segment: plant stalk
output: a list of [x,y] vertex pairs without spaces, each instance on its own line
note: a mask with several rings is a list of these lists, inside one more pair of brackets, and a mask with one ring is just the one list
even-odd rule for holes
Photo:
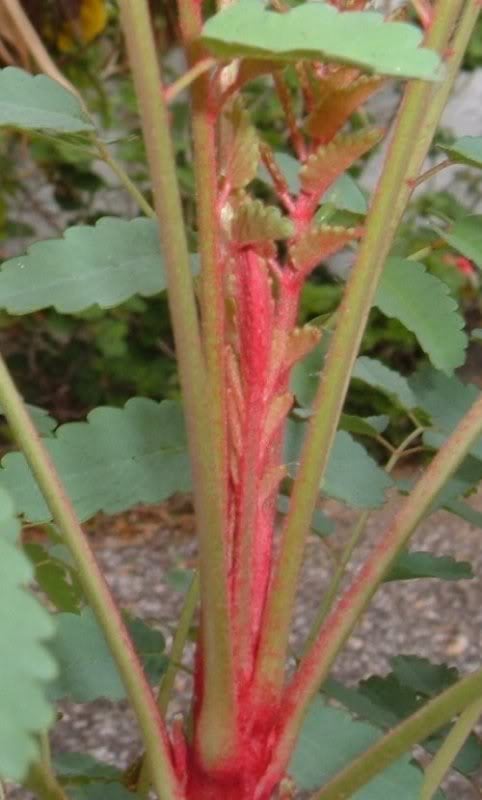
[[3,360],[0,357],[0,402],[17,444],[21,448],[58,528],[76,563],[82,587],[101,627],[118,668],[142,732],[153,783],[161,800],[182,800],[183,796],[171,765],[167,735],[152,692],[133,646],[119,610],[113,599],[106,581],[99,567],[86,537],[80,525],[71,502],[66,494],[51,458],[30,417]]
[[203,660],[203,701],[198,720],[198,732],[207,763],[231,756],[235,746],[236,708],[234,692],[231,630],[229,612],[224,526],[224,493],[219,478],[219,448],[213,446],[213,431],[220,418],[211,412],[217,401],[212,391],[201,342],[188,250],[167,109],[149,14],[147,0],[120,0],[121,19],[136,89],[151,175],[154,199],[160,227],[161,243],[166,263],[169,303],[175,338],[192,465],[195,509],[199,535],[202,617],[201,631]]
[[[265,613],[256,674],[257,690],[262,697],[267,691],[274,698],[280,698],[284,676],[284,668],[291,618],[305,543],[322,478],[327,466],[352,371],[381,274],[401,218],[412,192],[411,181],[419,172],[427,153],[448,94],[454,82],[465,48],[459,31],[444,82],[437,86],[415,80],[409,83],[402,102],[386,161],[367,220],[366,231],[348,281],[337,319],[337,325],[330,345],[301,455],[300,463],[282,536],[279,556]],[[426,46],[444,53],[465,0],[439,0],[434,19],[426,38]],[[471,0],[461,24],[468,35],[475,24],[478,11],[477,0]]]
[[295,742],[305,713],[310,701],[325,679],[337,655],[347,640],[380,584],[415,529],[430,508],[437,494],[460,464],[482,433],[482,394],[477,400],[439,451],[395,516],[391,524],[348,588],[343,593],[322,627],[314,644],[302,660],[291,684],[285,691],[283,706],[286,710],[284,728],[278,745],[279,751],[272,760],[274,765],[278,759],[283,763],[288,759]]
[[317,793],[312,796],[311,800],[343,800],[353,796],[355,792],[418,743],[424,740],[448,723],[456,714],[466,709],[474,709],[476,705],[481,708],[482,680],[482,669],[461,680],[425,705],[417,712],[385,735],[374,745],[333,778]]
[[99,138],[95,137],[94,142],[101,158],[111,169],[120,180],[124,187],[147,217],[152,218],[156,218],[156,214],[154,210],[134,183],[124,169],[111,154],[107,146]]

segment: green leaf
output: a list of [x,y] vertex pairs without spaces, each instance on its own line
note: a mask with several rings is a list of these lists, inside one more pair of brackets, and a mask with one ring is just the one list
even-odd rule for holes
[[[46,439],[45,443],[80,518],[87,519],[102,510],[110,514],[125,510],[141,503],[152,504],[160,502],[177,491],[188,491],[190,487],[190,470],[181,407],[173,401],[156,402],[143,398],[132,398],[123,409],[105,407],[97,408],[88,415],[88,421],[60,426],[53,437]],[[51,515],[22,453],[9,453],[3,458],[0,473],[0,484],[9,489],[19,512],[28,520],[34,522],[49,522]]]
[[417,262],[394,257],[388,260],[375,299],[375,304],[385,316],[397,318],[404,326],[415,334],[421,346],[435,367],[449,374],[457,367],[464,363],[468,337],[462,329],[465,323],[447,285],[441,280],[427,272],[424,266]]
[[457,561],[449,556],[436,556],[428,552],[412,552],[402,553],[399,557],[384,580],[387,582],[392,581],[408,580],[420,578],[436,578],[446,580],[460,580],[474,577],[471,564],[464,561]]
[[[354,441],[346,431],[337,431],[324,482],[321,489],[324,494],[356,507],[371,508],[382,506],[385,500],[385,492],[392,484],[391,478],[380,468],[359,443]],[[302,443],[307,427],[305,423],[290,421],[287,426],[285,446],[285,456],[291,475],[296,474],[297,464]]]
[[121,783],[115,782],[100,782],[98,783],[88,783],[71,788],[69,786],[69,796],[74,800],[135,800],[139,796],[126,789]]
[[482,270],[482,215],[474,215],[458,219],[448,230],[444,230],[436,228],[438,234],[453,248],[467,258],[472,261]]
[[[34,423],[39,433],[43,436],[49,436],[57,426],[58,422],[50,416],[47,411],[39,407],[27,404],[27,408]],[[3,414],[3,412],[0,405],[0,414]],[[0,274],[0,284],[1,282],[1,272]]]
[[444,504],[444,508],[467,522],[475,527],[482,528],[482,513],[468,504],[461,500],[454,499]]
[[428,366],[424,366],[414,374],[410,380],[410,386],[416,398],[417,405],[430,416],[434,425],[446,432],[451,432],[479,396],[479,390],[474,384],[465,384],[455,376],[448,376]]
[[87,783],[102,780],[107,782],[120,780],[122,776],[121,771],[116,767],[99,761],[87,753],[69,752],[53,754],[53,765],[56,773],[62,784],[81,783]]
[[76,570],[62,560],[49,553],[44,547],[36,543],[29,543],[24,546],[24,550],[32,563],[35,571],[34,576],[39,587],[46,595],[57,610],[72,613],[79,613],[84,601],[84,596],[78,578]]
[[386,428],[389,422],[389,417],[384,415],[363,418],[359,416],[346,414],[342,414],[340,420],[340,427],[341,429],[353,434],[375,438]]
[[[297,746],[288,770],[300,789],[311,791],[321,786],[374,743],[382,734],[376,727],[365,722],[354,721],[346,711],[325,705],[320,697],[316,697],[309,710],[303,725]],[[424,774],[410,762],[410,754],[400,759],[354,795],[353,800],[395,800],[405,800],[418,797]]]
[[286,61],[305,59],[329,61],[357,66],[367,70],[398,77],[436,79],[439,63],[437,54],[421,47],[422,33],[413,26],[398,22],[385,22],[380,14],[369,12],[338,13],[330,4],[304,4],[283,15],[267,8],[257,0],[240,0],[211,18],[204,25],[202,39],[206,47],[219,57],[225,59],[242,57]]
[[[393,671],[384,677],[374,676],[360,682],[357,688],[347,687],[330,677],[323,686],[323,692],[329,697],[342,704],[353,713],[379,727],[385,729],[392,727],[421,708],[428,699],[432,698],[456,682],[458,678],[458,671],[443,664],[433,664],[426,659],[415,656],[397,656],[391,660]],[[457,770],[467,775],[477,770],[482,762],[482,750],[475,736],[470,736],[460,753],[454,765]],[[423,743],[424,748],[433,753],[437,751],[444,739],[445,733],[450,729],[448,725],[444,732],[434,735]]]
[[[319,509],[316,508],[312,516],[311,529],[315,534],[321,537],[325,537],[331,535],[335,528],[334,522],[325,514]],[[277,502],[277,511],[282,514],[287,514],[289,509],[290,501],[289,497],[279,494]]]
[[0,274],[0,306],[12,314],[23,314],[52,306],[61,313],[76,313],[94,305],[106,308],[116,306],[135,295],[152,296],[165,289],[166,284],[159,243],[157,221],[143,218],[128,221],[108,217],[99,220],[95,226],[78,226],[67,229],[62,239],[38,242],[30,247],[27,254],[4,262]]
[[[291,193],[297,195],[300,190],[300,176],[299,178],[300,165],[297,159],[287,153],[282,151],[278,151],[273,153],[275,163],[282,174],[286,182]],[[258,177],[265,182],[272,184],[272,178],[264,164],[261,164],[258,171]]]
[[[51,648],[59,666],[59,675],[50,688],[50,694],[53,699],[67,698],[80,703],[90,702],[103,696],[117,702],[125,698],[125,690],[103,634],[91,609],[86,608],[79,615],[64,613],[56,615],[57,629]],[[152,682],[156,682],[165,670],[167,659],[164,653],[165,640],[161,633],[151,629],[140,620],[128,620],[128,628],[148,676]]]
[[75,96],[56,81],[44,75],[33,75],[13,66],[0,70],[0,125],[31,130],[48,130],[64,133],[94,131],[94,126],[88,115],[83,111],[79,102]]
[[354,214],[365,215],[368,210],[368,206],[366,197],[349,173],[343,173],[321,199],[323,204],[329,203],[338,209],[350,212]]
[[475,341],[480,342],[482,342],[482,328],[480,328],[472,330],[471,334],[471,338]]
[[482,168],[482,137],[465,136],[458,139],[451,145],[439,145],[439,149],[446,152],[451,161],[475,167]]
[[52,724],[54,717],[53,710],[46,697],[46,686],[56,675],[56,666],[44,643],[55,633],[51,617],[26,588],[33,576],[31,564],[16,544],[19,528],[12,501],[4,489],[0,489],[0,638],[2,655],[0,661],[0,777],[22,782],[30,766],[38,757],[37,735]]
[[396,404],[407,410],[411,410],[416,407],[417,403],[415,396],[412,391],[407,380],[397,372],[387,367],[379,361],[365,356],[357,358],[351,378],[357,379],[374,388],[382,392],[392,399]]

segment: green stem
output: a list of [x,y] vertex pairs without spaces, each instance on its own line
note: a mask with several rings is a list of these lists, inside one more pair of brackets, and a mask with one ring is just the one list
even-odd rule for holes
[[219,424],[218,403],[209,379],[202,347],[180,196],[168,116],[148,7],[146,0],[120,0],[121,20],[124,31],[136,89],[151,175],[155,206],[159,222],[162,248],[166,264],[169,303],[176,345],[192,466],[195,510],[198,527],[202,614],[201,632],[203,659],[203,702],[199,713],[197,733],[202,747],[206,764],[230,757],[235,748],[236,708],[233,677],[232,640],[229,612],[224,525],[224,493],[219,477],[219,448],[213,445],[213,431]]
[[[330,610],[337,595],[348,564],[355,549],[358,544],[368,522],[371,512],[368,510],[361,513],[353,528],[352,533],[343,551],[332,580],[324,597],[316,616],[303,651],[307,652],[315,640],[318,633]],[[418,427],[411,431],[398,447],[391,455],[385,469],[388,474],[392,471],[411,443],[423,433],[424,427]]]
[[469,707],[474,710],[474,700],[479,709],[481,708],[482,680],[482,669],[458,682],[422,707],[419,711],[397,726],[336,776],[316,794],[310,800],[343,800],[354,796],[355,792],[367,783],[405,753],[409,752],[414,745],[421,742],[444,726],[458,713]]
[[[265,613],[257,666],[256,682],[260,697],[267,692],[274,697],[280,696],[284,675],[284,664],[298,577],[302,561],[305,542],[322,478],[326,469],[354,364],[381,274],[399,223],[412,191],[410,181],[420,170],[432,139],[448,93],[455,79],[464,48],[459,45],[453,56],[444,82],[438,87],[419,81],[411,81],[406,90],[385,164],[367,220],[366,232],[348,281],[338,316],[338,323],[332,338],[304,445],[288,514],[283,529],[279,556]],[[427,37],[426,46],[444,53],[464,0],[439,0],[434,20]],[[470,0],[470,31],[475,23],[477,13],[476,0]]]
[[[189,633],[193,617],[199,601],[199,577],[196,572],[192,580],[185,599],[169,655],[169,664],[160,684],[157,700],[157,705],[161,714],[165,718],[175,679]],[[137,793],[143,797],[147,794],[151,785],[151,778],[146,761],[142,762],[137,787]]]
[[425,771],[424,781],[421,789],[420,800],[432,800],[444,778],[482,714],[482,700],[480,696],[473,703],[466,708],[455,723]]
[[283,706],[289,709],[273,762],[284,764],[292,751],[304,715],[312,698],[327,676],[333,663],[380,584],[421,520],[429,510],[435,497],[465,457],[482,433],[482,394],[439,451],[395,516],[392,522],[349,586],[341,596],[322,627],[314,644],[302,660],[291,684],[284,693]]
[[68,800],[68,797],[52,772],[42,763],[38,763],[31,766],[26,783],[27,788],[31,789],[41,800]]
[[451,159],[447,159],[430,168],[415,179],[411,182],[412,190],[424,182],[450,166],[455,166],[455,163],[450,160]]
[[29,415],[3,360],[0,357],[0,403],[17,443],[22,450],[59,530],[75,561],[82,587],[104,633],[136,715],[144,740],[146,752],[149,760],[153,783],[161,800],[182,800],[182,795],[170,761],[169,746],[162,719],[156,706],[155,700],[129,636],[120,613],[78,520],[74,509],[59,478],[52,460]]
[[111,154],[107,147],[100,139],[95,138],[95,145],[102,159],[112,170],[120,180],[123,185],[147,217],[155,218],[156,214],[154,210],[130,178],[124,169]]

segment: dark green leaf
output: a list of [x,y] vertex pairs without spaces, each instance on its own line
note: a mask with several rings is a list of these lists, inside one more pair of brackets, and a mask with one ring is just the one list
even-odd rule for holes
[[472,261],[482,270],[482,215],[475,215],[458,219],[448,230],[436,229],[440,236],[457,251],[467,258]]
[[396,403],[406,410],[410,410],[416,407],[417,403],[416,399],[410,388],[408,381],[403,376],[387,367],[382,363],[374,359],[364,356],[357,358],[352,375],[353,377],[382,392],[388,396]]
[[422,40],[422,33],[413,26],[398,22],[384,22],[382,15],[370,12],[342,14],[329,4],[303,4],[287,14],[279,14],[267,8],[257,0],[237,0],[239,1],[209,19],[203,29],[203,43],[217,56],[228,59],[240,57],[286,61],[305,59],[329,61],[349,64],[380,73],[400,77],[436,78],[440,60],[435,53],[420,47]]
[[346,414],[342,414],[340,421],[340,428],[350,433],[375,438],[385,429],[389,422],[389,417],[383,415],[365,418],[353,415]]
[[322,199],[323,204],[328,203],[332,205],[337,209],[347,211],[353,214],[363,215],[367,214],[368,206],[366,198],[356,182],[349,173],[343,173],[327,192]]
[[94,127],[89,117],[82,109],[76,97],[54,80],[44,75],[32,75],[14,66],[0,70],[0,125],[24,129],[49,130],[65,133],[92,131]]
[[[435,367],[449,374],[457,367],[464,363],[467,337],[463,329],[465,323],[446,283],[426,271],[425,267],[420,263],[400,258],[390,258],[384,270],[374,303],[386,316],[396,318],[409,330],[415,334],[421,346]],[[442,329],[444,334],[440,335]]]
[[[102,631],[97,622],[91,609],[86,608],[78,615],[62,613],[57,615],[57,632],[51,648],[59,665],[60,671],[56,681],[51,687],[50,692],[53,699],[69,698],[80,703],[90,702],[102,696],[118,702],[125,698],[125,691]],[[167,661],[163,651],[165,643],[162,634],[150,628],[140,620],[129,620],[128,627],[149,679],[156,683],[165,669]]]
[[25,555],[16,545],[19,528],[12,501],[3,488],[0,492],[0,638],[1,646],[0,673],[0,777],[20,781],[24,779],[32,762],[38,758],[38,734],[50,727],[54,717],[53,710],[46,697],[46,684],[56,676],[56,665],[44,644],[55,633],[52,618],[26,588],[33,576],[32,566]]
[[451,161],[476,167],[482,168],[482,137],[465,136],[458,139],[451,145],[439,145],[439,148],[447,154]]
[[101,762],[97,760],[87,753],[69,752],[53,754],[53,764],[55,771],[62,783],[68,784],[75,783],[85,783],[102,780],[107,781],[117,781],[121,779],[122,773],[117,767]]
[[39,544],[29,543],[23,548],[34,566],[36,582],[57,610],[72,613],[79,613],[83,603],[83,593],[78,580],[77,572],[68,564],[54,556]]
[[127,790],[121,783],[107,782],[99,783],[88,783],[75,787],[69,788],[69,794],[72,800],[135,800],[139,796]]
[[[187,491],[190,487],[190,472],[181,407],[171,400],[159,403],[143,398],[133,398],[121,409],[105,407],[96,409],[89,414],[87,422],[66,424],[57,429],[54,437],[44,440],[79,515],[84,520],[101,510],[107,513],[116,513],[141,503],[159,503],[177,491]],[[23,456],[19,453],[9,453],[3,458],[0,473],[0,485],[9,488],[20,512],[30,521],[47,522],[52,517]]]
[[78,226],[67,229],[62,239],[48,240],[33,244],[27,254],[4,262],[0,274],[0,306],[12,314],[24,314],[51,306],[61,313],[75,313],[96,305],[106,309],[118,305],[134,295],[152,296],[166,288],[165,276],[161,257],[157,224],[155,220],[140,218],[129,221],[107,217],[99,220],[95,226]]
[[436,556],[427,552],[406,552],[399,556],[397,560],[386,577],[385,581],[409,580],[419,578],[436,578],[446,580],[460,580],[474,577],[470,562],[457,561],[449,556]]
[[[381,735],[380,731],[371,724],[356,721],[345,711],[326,706],[320,698],[316,697],[309,710],[303,726],[296,750],[288,770],[300,789],[311,791],[321,786],[355,758],[371,746]],[[392,800],[405,800],[418,797],[423,779],[423,773],[412,763],[408,754],[384,771],[353,796],[353,800],[384,800],[388,797]]]
[[479,395],[479,390],[474,384],[465,384],[458,378],[454,376],[447,376],[432,368],[424,365],[410,380],[410,386],[416,398],[417,405],[430,416],[434,425],[441,430],[448,433],[452,431],[464,415],[468,411]]

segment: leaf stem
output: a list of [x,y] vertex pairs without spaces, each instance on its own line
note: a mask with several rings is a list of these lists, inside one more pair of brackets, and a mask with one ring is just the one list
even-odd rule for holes
[[[480,697],[482,693],[482,668],[476,672],[464,678],[432,700],[427,703],[417,712],[394,728],[331,780],[317,793],[312,796],[311,800],[340,800],[354,796],[354,793],[414,746],[436,732],[447,723],[458,713],[466,709],[474,715],[475,709],[482,710]],[[426,795],[420,795],[422,800]]]
[[[411,80],[406,90],[385,164],[367,220],[366,230],[355,264],[352,269],[337,317],[337,326],[331,341],[303,448],[289,510],[282,533],[280,551],[266,608],[257,665],[256,683],[259,695],[280,696],[284,675],[284,664],[291,618],[307,532],[319,492],[320,482],[326,469],[354,364],[380,277],[399,223],[412,191],[409,179],[418,172],[426,156],[448,93],[453,84],[465,47],[460,43],[447,70],[445,81],[435,88],[431,84]],[[435,17],[427,36],[426,45],[440,52],[445,51],[464,0],[439,0]],[[477,0],[470,0],[468,34],[475,24],[477,13]]]
[[202,346],[179,189],[168,115],[148,7],[146,0],[120,0],[121,19],[135,83],[151,175],[153,192],[167,272],[168,296],[177,352],[190,449],[196,514],[198,527],[202,614],[201,632],[203,660],[202,706],[199,713],[197,734],[202,745],[206,762],[229,757],[235,749],[236,706],[234,693],[231,626],[230,626],[224,529],[224,492],[220,475],[219,448],[215,438],[219,433],[219,389],[211,385]]
[[165,97],[167,102],[170,103],[182,92],[201,76],[215,66],[217,62],[213,57],[207,57],[199,60],[189,69],[177,79],[165,88]]
[[420,175],[415,179],[411,181],[411,185],[413,189],[437,174],[443,170],[450,166],[455,166],[455,163],[450,160],[451,159],[446,159],[430,168]]
[[74,509],[59,478],[52,460],[32,421],[19,393],[2,358],[0,358],[0,402],[15,439],[22,450],[59,530],[75,561],[82,587],[101,627],[118,668],[141,729],[150,765],[153,783],[161,800],[182,800],[182,795],[170,761],[169,746],[162,719],[156,706],[155,700],[129,636],[118,608],[78,520]]
[[113,157],[108,148],[99,138],[95,137],[95,145],[102,160],[109,166],[119,179],[125,188],[135,201],[139,207],[145,214],[148,218],[156,218],[156,214],[154,210],[134,183],[119,162]]
[[455,723],[429,765],[425,770],[425,775],[420,795],[420,800],[432,800],[436,792],[477,722],[482,715],[482,700],[479,696],[475,701],[466,708]]

